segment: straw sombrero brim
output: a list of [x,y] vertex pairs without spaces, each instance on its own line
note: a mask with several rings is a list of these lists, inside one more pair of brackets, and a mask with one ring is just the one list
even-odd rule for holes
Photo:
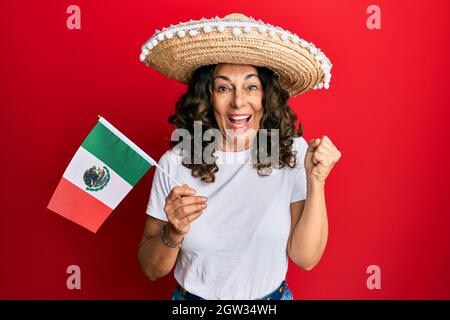
[[181,83],[188,84],[194,70],[204,65],[222,63],[245,64],[270,68],[278,74],[281,86],[292,96],[302,93],[310,89],[328,88],[331,75],[330,71],[332,66],[327,57],[315,46],[280,28],[258,22],[239,14],[233,14],[222,19],[193,21],[189,23],[181,24],[157,33],[144,45],[141,60],[159,72]]

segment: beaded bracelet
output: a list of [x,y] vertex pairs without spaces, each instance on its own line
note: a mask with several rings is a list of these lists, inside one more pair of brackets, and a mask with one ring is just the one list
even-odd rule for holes
[[176,244],[167,239],[165,229],[166,231],[166,228],[167,224],[163,224],[165,225],[161,228],[160,235],[161,233],[161,238],[164,244],[172,248],[176,249],[176,248],[180,249],[182,245],[183,244],[184,238],[182,239],[180,243]]

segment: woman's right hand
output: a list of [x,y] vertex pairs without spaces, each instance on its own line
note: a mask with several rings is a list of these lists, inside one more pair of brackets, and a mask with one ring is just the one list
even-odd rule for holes
[[207,205],[207,198],[202,196],[194,196],[196,191],[188,186],[186,183],[182,186],[175,186],[170,192],[165,201],[165,205],[164,210],[168,218],[169,224],[169,228],[177,234],[183,236],[189,232],[191,222],[198,218],[203,212]]

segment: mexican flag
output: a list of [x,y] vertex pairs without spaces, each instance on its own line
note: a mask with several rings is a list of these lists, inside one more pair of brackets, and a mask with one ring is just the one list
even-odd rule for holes
[[158,164],[137,146],[103,118],[99,116],[99,121],[78,149],[65,171],[49,203],[47,208],[95,233],[106,219],[128,193],[151,167]]

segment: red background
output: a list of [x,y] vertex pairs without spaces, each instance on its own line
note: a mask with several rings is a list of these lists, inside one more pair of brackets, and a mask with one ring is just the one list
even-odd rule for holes
[[[74,153],[96,122],[95,116],[100,113],[156,160],[166,150],[172,129],[166,121],[185,86],[168,79],[139,61],[141,45],[158,29],[187,20],[239,12],[292,31],[323,50],[333,62],[331,89],[306,92],[290,101],[304,127],[305,140],[327,135],[343,154],[327,180],[326,195],[329,220],[329,238],[326,250],[318,266],[308,273],[291,264],[287,278],[296,299],[450,299],[449,156],[449,54],[449,1],[195,1],[10,1],[0,3],[0,98],[2,130],[0,244],[0,299],[148,299],[169,298],[175,284],[172,275],[151,283],[141,273],[137,260],[137,250],[146,217],[145,212],[154,170],[150,171],[135,187],[95,235],[46,209],[49,199]],[[382,30],[369,30],[366,26],[366,8],[372,4],[380,5]],[[368,290],[366,268],[372,263],[381,267],[381,290]],[[71,263],[81,267],[81,290],[68,290],[66,269]],[[81,9],[81,30],[67,30],[67,6],[77,4]]]

